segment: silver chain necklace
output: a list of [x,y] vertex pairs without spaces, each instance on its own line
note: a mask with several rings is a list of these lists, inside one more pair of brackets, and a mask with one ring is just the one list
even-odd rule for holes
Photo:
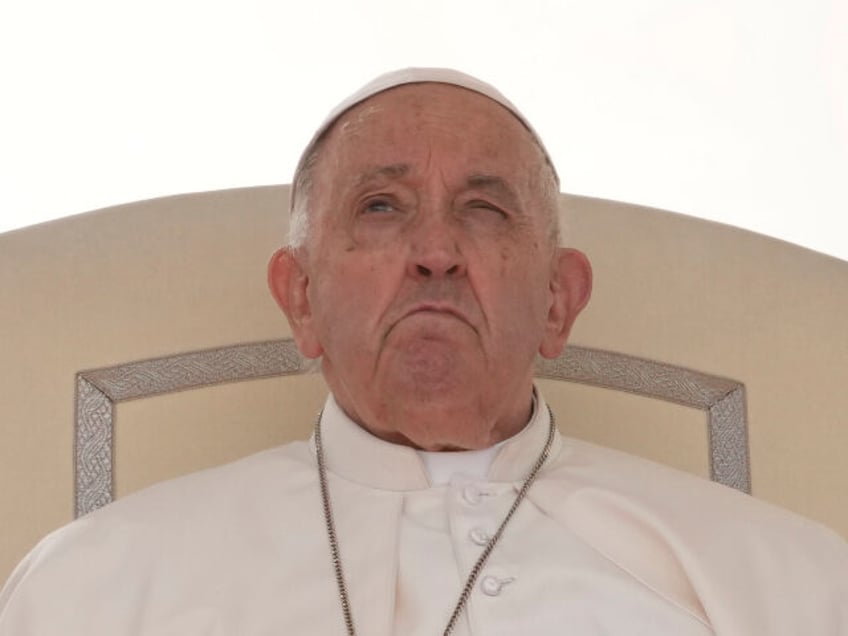
[[[470,572],[443,634],[447,636],[452,632],[466,604],[475,583],[489,556],[498,542],[506,526],[523,500],[548,456],[554,439],[555,421],[553,412],[548,408],[550,418],[548,436],[544,447],[525,480],[509,510],[495,533],[489,540]],[[344,577],[337,536],[333,519],[328,486],[321,433],[321,421],[322,411],[317,418],[314,435],[320,487],[324,517],[341,605],[348,636],[356,636],[350,603]]]

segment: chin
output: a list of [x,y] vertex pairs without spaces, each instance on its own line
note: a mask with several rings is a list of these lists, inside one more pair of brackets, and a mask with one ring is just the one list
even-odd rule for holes
[[480,430],[478,425],[471,426],[454,418],[454,424],[449,428],[433,430],[432,423],[435,418],[427,418],[417,426],[407,426],[404,431],[399,431],[399,435],[406,440],[407,444],[421,450],[432,451],[453,451],[476,450],[489,447],[494,443],[488,430]]

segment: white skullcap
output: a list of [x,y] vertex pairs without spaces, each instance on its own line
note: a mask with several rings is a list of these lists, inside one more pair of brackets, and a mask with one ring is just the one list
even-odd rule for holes
[[557,180],[558,176],[549,155],[540,138],[528,121],[512,103],[494,87],[474,77],[455,70],[443,68],[408,68],[389,72],[376,78],[347,98],[334,108],[319,127],[306,147],[299,161],[297,170],[299,171],[312,152],[317,141],[333,124],[340,116],[354,106],[379,93],[398,86],[416,83],[439,83],[453,85],[474,91],[491,99],[506,108],[525,126],[541,149]]

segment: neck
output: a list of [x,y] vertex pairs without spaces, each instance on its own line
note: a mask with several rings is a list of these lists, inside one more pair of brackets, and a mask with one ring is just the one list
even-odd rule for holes
[[535,413],[537,400],[535,390],[531,388],[529,398],[523,400],[514,413],[493,417],[481,408],[475,408],[473,399],[466,399],[462,409],[445,409],[438,405],[425,405],[418,408],[403,408],[398,415],[362,417],[352,402],[334,393],[337,402],[347,416],[364,430],[383,441],[421,451],[436,452],[457,452],[488,449],[512,437],[524,429]]

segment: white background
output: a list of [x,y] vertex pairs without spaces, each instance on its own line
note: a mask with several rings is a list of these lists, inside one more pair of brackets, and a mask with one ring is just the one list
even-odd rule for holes
[[742,226],[848,259],[848,235],[843,228],[848,207],[848,0],[430,0],[426,2],[305,0],[297,6],[284,1],[80,0],[0,0],[0,231],[113,204],[176,193],[289,181],[298,153],[326,112],[346,95],[382,71],[409,65],[457,67],[496,85],[521,108],[543,136],[568,191],[650,205]]

